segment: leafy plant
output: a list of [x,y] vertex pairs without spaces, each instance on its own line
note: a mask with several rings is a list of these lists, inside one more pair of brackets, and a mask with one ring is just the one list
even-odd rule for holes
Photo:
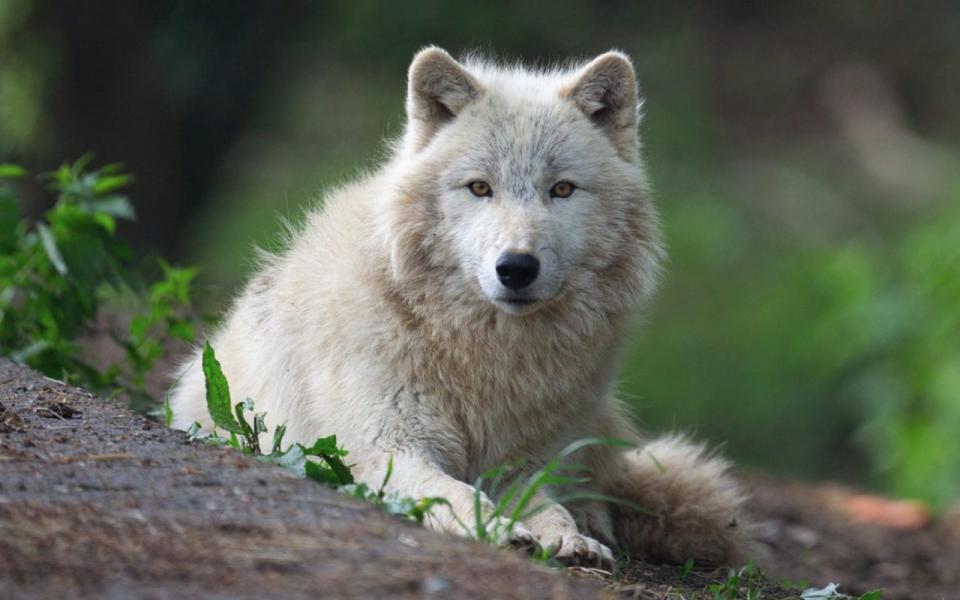
[[389,460],[385,477],[377,490],[373,490],[363,483],[348,484],[339,488],[342,492],[364,501],[374,504],[389,514],[401,516],[422,523],[432,508],[439,505],[450,505],[447,499],[436,497],[428,497],[417,499],[401,496],[394,492],[386,493],[386,487],[393,474],[393,461],[391,456]]
[[677,573],[679,578],[681,582],[685,581],[688,576],[693,569],[694,565],[694,559],[688,559],[684,564],[678,567]]
[[[628,442],[613,439],[597,438],[585,438],[571,443],[525,479],[514,476],[522,471],[522,465],[515,466],[507,465],[492,469],[481,475],[475,483],[474,510],[474,522],[470,524],[458,523],[469,535],[481,541],[491,541],[501,539],[518,523],[538,514],[554,504],[594,500],[627,505],[638,511],[648,512],[640,506],[608,495],[580,490],[553,497],[547,502],[535,503],[538,494],[543,488],[548,486],[560,489],[576,486],[590,482],[585,465],[566,462],[570,457],[583,448],[594,445],[631,446]],[[483,490],[487,490],[489,496],[497,498],[493,511],[486,515],[482,510]],[[544,548],[544,557],[548,556],[551,549]],[[509,480],[510,484],[503,490],[504,483]]]
[[715,600],[760,600],[765,579],[763,574],[752,562],[738,570],[730,569],[726,580],[711,585],[707,588]]
[[[136,215],[128,198],[118,192],[134,180],[117,163],[90,170],[91,154],[76,161],[38,177],[57,198],[40,221],[31,222],[23,217],[13,181],[25,179],[28,170],[13,164],[0,164],[0,352],[48,374],[102,393],[122,392],[141,405],[148,399],[144,379],[164,353],[164,340],[172,338],[191,342],[195,334],[189,313],[191,284],[197,270],[173,267],[160,260],[162,278],[147,286],[132,275],[132,251],[117,235],[117,221],[133,221]],[[99,334],[109,336],[122,350],[123,359],[101,370],[87,359],[78,341],[84,335]],[[106,325],[102,313],[103,306],[126,297],[136,306],[128,327],[119,332]]]
[[[228,445],[245,453],[257,455],[260,459],[273,462],[316,481],[337,487],[353,484],[354,480],[351,470],[342,460],[348,453],[337,445],[336,436],[318,438],[311,447],[296,443],[283,450],[283,439],[286,429],[284,424],[275,428],[270,453],[261,452],[260,436],[268,431],[265,421],[265,413],[254,413],[254,402],[250,398],[232,405],[228,382],[210,344],[206,343],[203,350],[202,363],[206,386],[207,408],[215,426],[212,434],[200,434],[200,425],[195,423],[190,433],[194,437],[221,445]],[[225,438],[217,435],[216,427],[229,433],[229,437]],[[245,413],[252,413],[252,425],[246,418]]]
[[[421,522],[433,506],[448,503],[442,498],[411,499],[385,491],[393,472],[393,462],[391,456],[384,479],[379,488],[375,490],[362,483],[356,483],[350,467],[343,461],[348,452],[338,445],[336,435],[318,438],[311,446],[295,443],[283,449],[283,440],[287,426],[281,424],[275,428],[270,453],[263,453],[259,437],[268,431],[265,421],[266,413],[254,413],[254,403],[250,398],[232,405],[228,382],[210,344],[206,343],[203,350],[202,363],[206,387],[207,408],[215,427],[213,433],[201,433],[201,424],[195,423],[189,431],[192,437],[219,445],[229,446],[291,470],[299,475],[332,487],[346,494],[374,504],[386,512]],[[165,407],[168,423],[172,421],[172,414],[167,403]],[[217,433],[217,427],[230,436],[224,437]],[[252,424],[247,420],[246,413],[252,414]]]

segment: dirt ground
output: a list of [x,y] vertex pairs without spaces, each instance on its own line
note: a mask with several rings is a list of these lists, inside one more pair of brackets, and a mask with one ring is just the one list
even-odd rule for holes
[[[232,451],[199,443],[113,403],[43,378],[24,368],[0,359],[0,599],[53,597],[162,598],[365,597],[508,598],[580,598],[624,596],[638,598],[713,598],[708,588],[726,579],[727,570],[681,574],[677,566],[630,562],[613,575],[587,569],[548,569],[520,555],[429,532],[275,467]],[[758,475],[743,476],[753,495],[749,505],[765,555],[757,561],[768,577],[755,585],[764,598],[798,597],[802,587],[781,585],[782,580],[804,580],[819,588],[833,581],[848,595],[885,588],[884,598],[960,599],[960,513],[932,520],[921,507],[864,496],[838,485],[785,482]]]

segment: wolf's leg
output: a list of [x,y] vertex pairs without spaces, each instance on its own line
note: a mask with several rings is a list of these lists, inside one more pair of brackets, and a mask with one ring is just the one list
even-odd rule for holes
[[[486,533],[499,545],[509,545],[531,551],[539,547],[537,536],[522,523],[511,523],[507,517],[494,517],[495,506],[485,493],[449,475],[429,460],[418,455],[400,454],[393,457],[394,469],[387,486],[387,491],[415,499],[432,498],[442,499],[443,503],[434,505],[425,519],[425,524],[435,530],[478,538],[476,508],[480,508],[480,517],[485,524]],[[383,454],[362,461],[355,471],[361,480],[373,485],[382,480],[391,455]]]
[[576,521],[570,511],[550,498],[541,488],[535,495],[531,503],[531,508],[546,507],[524,520],[525,525],[539,537],[540,544],[555,558],[564,564],[598,566],[609,568],[613,566],[614,561],[612,552],[607,546],[591,537],[581,534]]
[[744,560],[750,543],[745,524],[739,510],[744,498],[737,484],[728,473],[730,465],[727,461],[708,452],[702,447],[675,436],[658,439],[620,453],[616,476],[606,481],[606,493],[638,505],[643,511],[615,504],[611,507],[614,530],[620,544],[632,554],[681,564],[690,558],[702,565],[732,565]]

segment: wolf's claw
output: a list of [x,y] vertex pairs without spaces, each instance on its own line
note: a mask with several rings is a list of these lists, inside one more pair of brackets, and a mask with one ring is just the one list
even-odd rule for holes
[[495,524],[492,531],[500,546],[508,546],[514,549],[523,551],[529,554],[533,554],[540,550],[540,544],[537,536],[530,530],[521,523],[513,522],[511,528],[511,520],[504,518],[499,518]]
[[609,570],[614,566],[614,558],[612,552],[607,546],[592,538],[578,534],[564,534],[550,546],[554,549],[553,558],[568,566],[583,566],[596,567]]

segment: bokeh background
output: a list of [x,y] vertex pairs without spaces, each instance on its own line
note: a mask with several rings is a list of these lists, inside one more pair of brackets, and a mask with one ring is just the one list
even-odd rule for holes
[[201,304],[219,311],[252,267],[253,243],[277,247],[281,218],[294,219],[328,187],[376,164],[383,154],[382,139],[400,132],[406,66],[417,48],[433,42],[455,53],[476,48],[498,57],[543,63],[591,56],[614,46],[634,57],[647,105],[642,136],[672,256],[659,296],[639,324],[622,373],[622,390],[646,427],[693,432],[746,465],[798,477],[839,479],[943,506],[960,496],[960,5],[952,0],[915,3],[558,1],[554,2],[348,2],[180,0],[161,2],[0,0],[0,161],[12,160],[41,171],[94,150],[99,162],[123,161],[139,178],[130,191],[140,218],[123,232],[142,254],[159,254],[202,267]]

